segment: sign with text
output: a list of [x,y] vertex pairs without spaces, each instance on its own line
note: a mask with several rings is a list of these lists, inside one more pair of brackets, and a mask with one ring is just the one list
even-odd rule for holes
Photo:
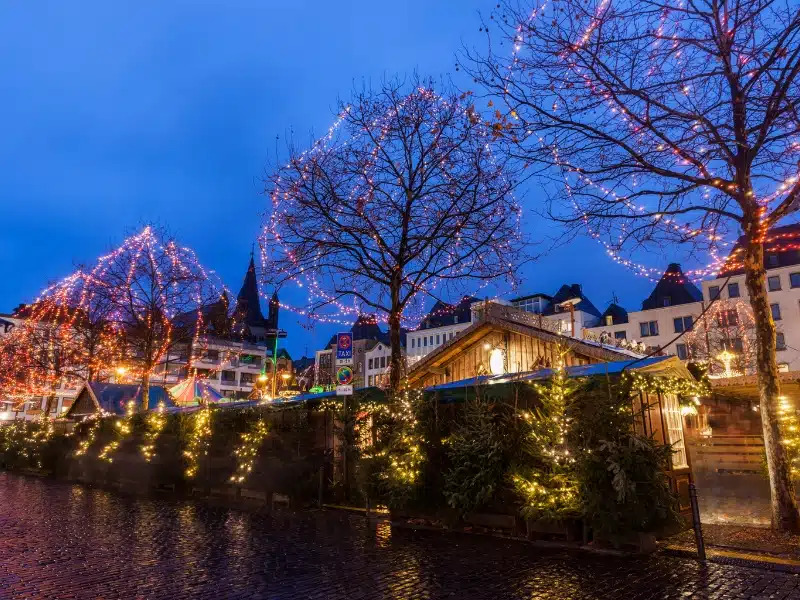
[[342,366],[337,370],[336,379],[337,387],[336,391],[338,396],[345,395],[353,395],[353,386],[351,385],[353,380],[353,369],[349,366]]
[[336,365],[349,365],[353,364],[353,340],[352,333],[346,332],[346,333],[337,333],[336,356]]

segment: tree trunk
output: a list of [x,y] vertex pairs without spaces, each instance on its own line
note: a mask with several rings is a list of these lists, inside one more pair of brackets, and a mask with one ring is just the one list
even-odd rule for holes
[[141,386],[142,387],[141,394],[141,402],[140,411],[145,413],[148,409],[149,405],[149,400],[150,374],[149,370],[146,370],[142,377]]
[[755,226],[746,231],[748,242],[744,258],[745,278],[756,327],[757,361],[758,384],[760,400],[760,410],[771,492],[772,524],[775,529],[794,532],[800,531],[800,520],[791,477],[790,467],[782,444],[777,412],[780,393],[780,385],[777,366],[775,329],[765,285],[766,275],[763,260],[763,246]]
[[56,397],[55,393],[51,393],[53,394],[48,395],[45,402],[44,415],[44,419],[49,419],[49,415],[54,401],[55,401]]
[[389,323],[391,352],[390,371],[390,391],[394,393],[399,390],[403,373],[403,357],[401,344],[400,317],[399,313],[390,314]]
[[403,373],[403,357],[401,343],[401,316],[402,310],[400,304],[401,279],[399,273],[393,278],[391,286],[391,311],[388,319],[391,351],[390,370],[390,383],[389,388],[391,393],[395,393],[399,390]]

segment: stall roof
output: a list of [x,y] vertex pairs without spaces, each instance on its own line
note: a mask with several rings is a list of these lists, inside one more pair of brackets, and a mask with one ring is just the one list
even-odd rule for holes
[[[64,416],[68,417],[93,413],[101,410],[107,413],[121,415],[125,414],[127,402],[134,401],[141,402],[141,386],[134,384],[122,384],[89,382],[81,389],[72,405]],[[166,389],[161,386],[151,385],[149,389],[149,410],[155,409],[161,401],[168,408],[175,406]],[[87,410],[92,404],[95,410]],[[88,402],[85,400],[88,395]]]
[[[620,374],[625,370],[650,373],[654,375],[692,377],[690,373],[679,359],[673,356],[658,356],[639,360],[617,361],[578,366],[566,367],[568,377],[585,377]],[[530,372],[487,376],[480,376],[454,382],[441,384],[425,388],[425,391],[443,391],[483,384],[493,384],[509,383],[521,381],[534,381],[549,378],[553,373],[553,369],[546,368]]]

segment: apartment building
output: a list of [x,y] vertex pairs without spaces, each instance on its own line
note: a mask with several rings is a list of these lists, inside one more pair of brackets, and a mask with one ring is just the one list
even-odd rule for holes
[[[690,330],[712,300],[721,300],[730,311],[741,302],[749,312],[749,301],[741,258],[744,249],[737,243],[717,277],[701,282],[701,289],[689,281],[677,264],[670,264],[651,294],[642,304],[642,310],[628,312],[616,305],[611,305],[602,316],[600,325],[587,329],[587,336],[610,339],[641,340],[649,349],[676,355],[683,360],[691,359],[691,351],[685,335],[676,340],[680,334]],[[765,249],[764,266],[767,271],[766,287],[772,314],[777,330],[776,337],[779,368],[783,371],[800,371],[800,248],[800,224],[771,229],[764,244]],[[734,352],[741,341],[733,339]]]
[[540,315],[546,320],[555,323],[557,332],[576,337],[581,337],[585,329],[594,327],[600,323],[601,314],[595,306],[584,294],[582,288],[579,284],[565,284],[552,296],[542,293],[537,293],[514,298],[508,301],[510,305],[521,310]]
[[468,296],[464,298],[457,304],[453,305],[437,301],[431,310],[422,321],[417,329],[406,334],[406,351],[409,368],[425,356],[454,338],[462,331],[472,324],[472,304],[480,301],[476,298]]
[[[361,314],[356,320],[350,330],[353,340],[353,362],[352,367],[354,376],[353,386],[357,388],[368,385],[368,353],[374,349],[379,343],[385,348],[379,352],[386,352],[389,347],[388,333],[381,330],[374,315]],[[336,334],[334,335],[324,349],[315,352],[315,363],[314,386],[335,386],[337,366],[335,362]],[[373,367],[369,373],[374,377],[380,374],[374,367],[374,360],[377,355],[372,355]]]

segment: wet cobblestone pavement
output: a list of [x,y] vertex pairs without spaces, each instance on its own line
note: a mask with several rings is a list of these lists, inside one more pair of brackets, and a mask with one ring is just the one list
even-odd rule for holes
[[649,598],[800,598],[800,576],[713,564],[703,567],[694,561],[665,557],[634,560],[540,550],[522,543],[486,538],[392,529],[386,523],[368,525],[362,517],[333,512],[287,512],[274,515],[248,513],[181,501],[132,499],[80,486],[0,472],[0,598],[115,598],[178,599],[182,598],[359,599],[451,598],[464,599],[579,599],[600,598],[635,600]]

